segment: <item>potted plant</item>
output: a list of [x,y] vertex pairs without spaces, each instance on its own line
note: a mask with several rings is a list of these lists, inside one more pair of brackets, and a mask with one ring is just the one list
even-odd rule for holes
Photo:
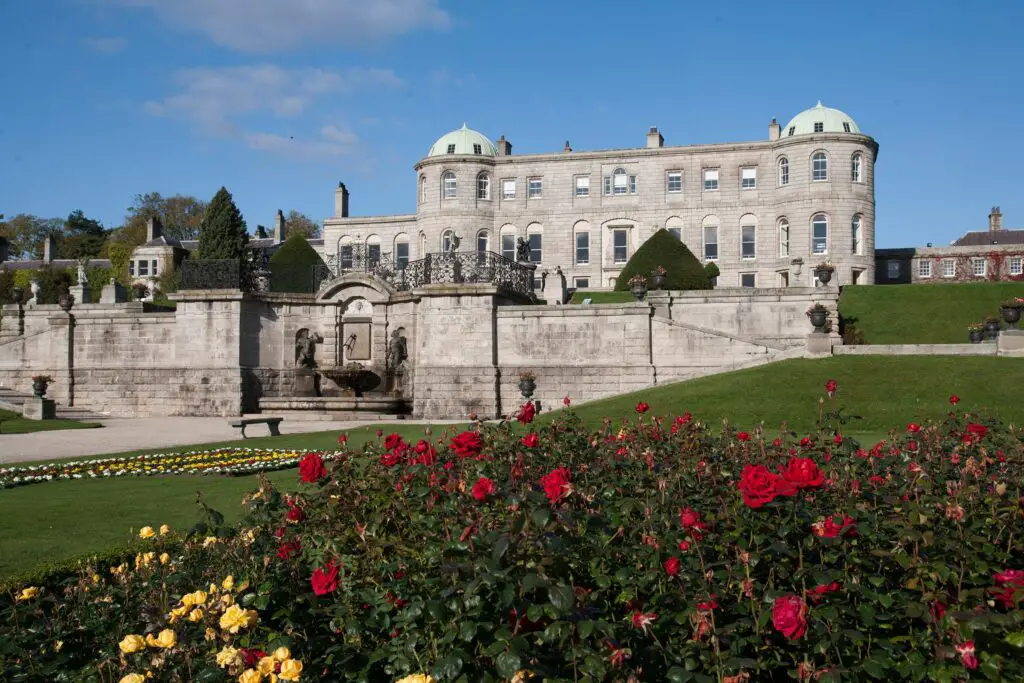
[[663,267],[659,265],[652,270],[649,282],[651,289],[656,290],[661,290],[664,285],[666,271]]
[[815,333],[824,333],[824,328],[828,320],[828,311],[821,303],[816,303],[808,309],[805,314],[809,317]]
[[58,304],[61,309],[66,312],[70,312],[75,302],[75,297],[68,292],[63,292],[59,295]]
[[1022,306],[1024,308],[1024,298],[1018,298],[1009,299],[1001,303],[1000,309],[1004,320],[1006,321],[1010,329],[1016,329],[1016,326],[1020,319]]
[[48,386],[53,380],[51,376],[47,375],[36,375],[32,377],[32,387],[34,395],[38,398],[42,398],[45,396]]
[[519,373],[519,388],[524,398],[528,400],[531,398],[536,388],[535,375],[532,371],[524,371]]
[[998,318],[993,315],[987,315],[984,320],[984,331],[986,340],[994,341],[998,336],[1000,329],[1000,323]]
[[632,295],[639,301],[643,300],[647,292],[647,278],[639,274],[633,276],[628,282]]
[[139,301],[143,300],[149,293],[149,288],[145,283],[137,282],[132,285],[132,290],[136,300]]
[[968,325],[969,341],[976,344],[982,342],[984,338],[984,324],[980,323],[973,323]]
[[827,286],[831,279],[834,271],[835,270],[831,263],[827,262],[818,263],[814,268],[814,274],[823,285]]

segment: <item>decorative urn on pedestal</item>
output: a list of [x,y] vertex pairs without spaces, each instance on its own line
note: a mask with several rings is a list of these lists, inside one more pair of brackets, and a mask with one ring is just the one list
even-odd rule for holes
[[979,323],[976,323],[968,325],[969,341],[974,344],[981,343],[984,338],[984,325]]
[[53,381],[52,377],[45,375],[37,375],[32,377],[32,387],[34,395],[39,398],[43,398],[47,391],[49,383]]
[[1004,320],[1008,325],[1009,329],[1016,329],[1021,316],[1021,310],[1024,305],[1024,298],[1019,297],[1005,301],[1001,305],[1000,310]]
[[64,292],[59,295],[58,304],[61,309],[66,312],[70,312],[75,302],[74,296],[68,292]]
[[658,266],[652,270],[648,282],[651,290],[657,291],[662,289],[664,285],[666,277],[665,276],[666,271],[662,266]]
[[534,373],[527,371],[519,373],[519,388],[522,395],[526,400],[530,400],[536,388],[535,377]]
[[984,329],[985,339],[988,341],[995,341],[999,334],[1000,328],[999,319],[991,315],[986,317],[984,323]]
[[632,294],[637,301],[642,301],[646,295],[647,291],[647,279],[641,275],[635,275],[629,280],[630,290]]
[[828,320],[828,311],[822,304],[816,303],[805,312],[809,318],[811,323],[814,328],[814,333],[825,334],[825,326]]
[[823,286],[827,286],[831,280],[834,271],[834,267],[830,263],[824,262],[814,266],[814,273]]

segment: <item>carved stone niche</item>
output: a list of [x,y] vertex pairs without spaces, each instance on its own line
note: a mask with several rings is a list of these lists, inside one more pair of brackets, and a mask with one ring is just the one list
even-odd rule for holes
[[372,357],[373,323],[372,324],[373,306],[367,299],[355,298],[347,303],[342,314],[340,341],[342,348],[339,356],[345,364],[354,361],[370,361]]

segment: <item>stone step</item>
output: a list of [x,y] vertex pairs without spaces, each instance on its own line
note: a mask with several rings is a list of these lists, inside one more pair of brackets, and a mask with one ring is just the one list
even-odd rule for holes
[[[92,420],[105,419],[109,416],[98,413],[82,407],[76,406],[70,407],[57,402],[56,410],[57,419]],[[0,386],[0,409],[21,413],[25,401],[32,398],[31,394],[15,391]]]

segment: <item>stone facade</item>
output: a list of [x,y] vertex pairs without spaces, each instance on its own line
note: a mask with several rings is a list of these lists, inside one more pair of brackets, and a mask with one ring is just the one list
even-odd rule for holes
[[[461,237],[462,249],[495,251],[514,259],[514,239],[540,235],[538,248],[532,255],[540,274],[560,266],[571,288],[612,286],[629,256],[658,229],[675,232],[699,259],[716,261],[720,269],[719,287],[813,286],[812,265],[828,259],[835,267],[835,284],[874,282],[874,175],[878,144],[866,134],[841,130],[785,136],[773,120],[767,141],[666,147],[658,130],[649,131],[647,147],[597,151],[566,151],[548,154],[511,155],[511,145],[502,138],[494,155],[487,153],[488,140],[465,128],[484,142],[482,153],[443,153],[443,139],[415,167],[416,214],[347,218],[348,194],[336,202],[336,216],[324,220],[324,256],[331,259],[347,245],[379,245],[380,253],[397,255],[401,248],[411,261],[446,249],[451,233]],[[815,217],[827,224],[827,236],[817,242],[813,237]],[[827,168],[818,167],[819,179],[814,179],[814,155],[823,153]],[[717,255],[704,238],[715,226]],[[586,254],[577,250],[578,240],[587,240]],[[706,172],[718,173],[713,184]]]

